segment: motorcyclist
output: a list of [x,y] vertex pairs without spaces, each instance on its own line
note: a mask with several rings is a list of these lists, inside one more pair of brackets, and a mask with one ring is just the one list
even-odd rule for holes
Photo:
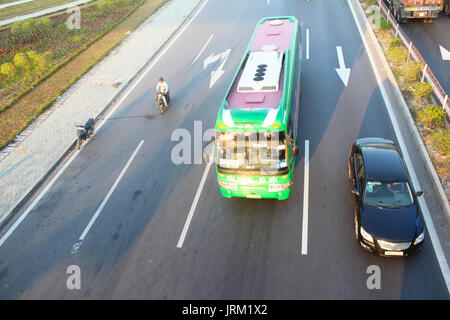
[[157,97],[159,93],[162,94],[165,102],[166,107],[167,107],[170,101],[169,88],[167,82],[166,83],[162,77],[160,77],[156,87],[155,90],[155,96]]

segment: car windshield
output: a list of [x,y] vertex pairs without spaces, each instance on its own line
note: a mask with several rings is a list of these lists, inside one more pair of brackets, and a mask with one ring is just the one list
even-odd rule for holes
[[284,131],[278,132],[238,132],[234,133],[228,132],[224,133],[220,132],[218,135],[217,154],[217,165],[219,172],[228,174],[251,175],[277,175],[286,174],[289,169],[286,157],[287,151],[286,137]]
[[399,181],[395,182],[391,181],[384,181],[370,180],[366,183],[363,200],[366,204],[383,207],[403,207],[412,205],[414,203],[410,187],[408,182],[404,181]]

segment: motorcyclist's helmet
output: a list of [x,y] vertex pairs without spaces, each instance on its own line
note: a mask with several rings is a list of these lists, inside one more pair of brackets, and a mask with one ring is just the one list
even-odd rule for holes
[[160,76],[159,81],[164,81],[163,77],[161,77]]

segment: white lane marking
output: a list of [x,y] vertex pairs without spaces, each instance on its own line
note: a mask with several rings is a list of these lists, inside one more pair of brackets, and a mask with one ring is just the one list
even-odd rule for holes
[[74,246],[72,252],[73,253],[75,248],[78,249],[85,238],[87,234],[98,217],[102,211],[117,186],[127,170],[140,149],[144,142],[142,139],[139,144],[131,156],[128,161],[111,188],[110,189],[103,201],[91,219],[81,235],[78,242]]
[[177,245],[177,249],[182,247],[188,230],[194,213],[200,197],[202,191],[207,177],[212,163],[212,161],[209,161],[206,167],[202,177],[198,188],[193,202],[192,204],[180,237]]
[[[173,39],[169,42],[167,46],[155,59],[145,71],[127,91],[124,95],[119,101],[109,112],[102,122],[97,126],[93,135],[93,137],[103,125],[123,102],[133,90],[139,83],[148,73],[159,60],[167,51],[192,22],[200,12],[209,0],[205,0],[205,1],[198,10],[187,23]],[[79,153],[77,150],[73,155],[68,161],[60,170],[50,182],[43,190],[39,195],[19,218],[4,235],[0,240],[0,248],[8,238],[17,228],[20,224],[48,191],[57,179],[66,169]],[[86,144],[82,145],[80,152],[83,149]]]
[[302,244],[301,255],[307,255],[308,241],[308,227],[309,193],[309,162],[310,164],[309,155],[309,140],[305,140],[304,173],[304,188],[303,211],[302,234]]
[[194,64],[198,59],[204,51],[209,43],[212,39],[214,36],[214,32],[209,38],[198,54],[191,64]]
[[340,46],[336,46],[337,53],[339,64],[339,68],[337,68],[335,69],[339,76],[343,82],[346,87],[348,83],[351,70],[350,68],[346,68],[344,59],[342,47]]
[[310,31],[307,27],[306,32],[306,59],[309,60],[310,58],[310,48],[309,44],[310,40]]
[[0,248],[4,244],[9,237],[17,228],[20,224],[35,207],[57,180],[65,170],[72,162],[80,151],[81,150],[77,150],[72,156],[64,165],[45,187],[41,192],[28,207],[3,236],[0,240]]
[[[388,98],[384,84],[378,71],[375,65],[374,58],[370,50],[366,39],[365,38],[365,34],[358,22],[351,0],[348,0],[349,5],[355,22],[363,42],[382,95],[383,98],[396,135],[407,166],[410,173],[411,179],[416,190],[421,190],[421,188],[401,133],[391,104]],[[431,242],[443,276],[449,293],[450,293],[450,269],[438,237],[427,205],[423,197],[419,197],[419,202]],[[371,27],[366,24],[366,29]]]

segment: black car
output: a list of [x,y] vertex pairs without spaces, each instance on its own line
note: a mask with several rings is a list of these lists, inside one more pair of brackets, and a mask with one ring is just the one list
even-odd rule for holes
[[393,141],[380,138],[362,138],[357,140],[352,144],[348,162],[349,177],[351,181],[356,204],[355,213],[355,231],[356,237],[362,247],[367,250],[376,254],[386,256],[405,256],[421,248],[424,238],[424,222],[417,199],[423,192],[415,192],[411,183],[408,172],[401,154]]

